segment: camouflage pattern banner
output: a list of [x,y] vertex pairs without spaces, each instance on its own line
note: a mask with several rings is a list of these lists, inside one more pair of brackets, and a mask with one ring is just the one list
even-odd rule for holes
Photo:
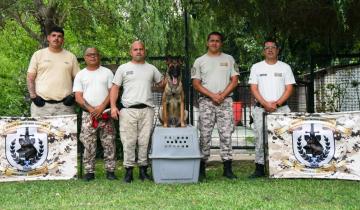
[[283,114],[270,114],[266,116],[267,138],[267,159],[270,178],[311,178],[334,179],[360,180],[360,112],[344,112],[342,113],[310,114],[297,113]]
[[36,118],[4,117],[0,117],[0,182],[11,181],[44,180],[63,180],[76,178],[77,172],[77,120],[76,115],[59,116]]

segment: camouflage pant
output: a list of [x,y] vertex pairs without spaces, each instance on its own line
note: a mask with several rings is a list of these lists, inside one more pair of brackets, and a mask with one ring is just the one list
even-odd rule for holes
[[[252,115],[254,120],[254,127],[255,147],[255,163],[262,164],[264,164],[264,147],[263,128],[263,117],[264,109],[256,106],[255,105],[253,111]],[[278,108],[275,112],[285,113],[289,113],[290,111],[289,107],[287,106],[283,106]]]
[[113,172],[115,170],[116,162],[116,158],[115,154],[116,150],[115,139],[114,140],[115,134],[112,120],[110,119],[106,121],[102,121],[100,120],[97,128],[92,128],[92,121],[89,113],[84,111],[82,117],[82,123],[80,136],[80,140],[83,144],[85,149],[84,148],[84,152],[83,161],[86,174],[87,173],[94,173],[95,169],[95,163],[96,151],[97,143],[96,145],[97,138],[97,134],[99,131],[101,143],[104,151],[105,167],[107,171]]
[[213,129],[216,122],[220,139],[220,156],[223,161],[228,160],[232,160],[232,148],[231,141],[232,143],[231,135],[234,130],[233,116],[232,105],[232,98],[228,97],[222,104],[218,106],[214,105],[210,98],[201,97],[199,100],[199,121],[200,139],[200,143],[201,151],[204,156],[203,158],[206,162],[210,155],[210,147]]
[[32,101],[31,106],[31,117],[51,116],[58,115],[64,115],[75,114],[74,106],[66,106],[62,103],[53,104],[47,103],[42,107],[40,107],[36,106]]
[[126,167],[131,167],[135,166],[136,162],[136,146],[138,146],[138,159],[137,164],[140,166],[148,166],[148,149],[150,134],[153,127],[154,109],[149,107],[146,108],[142,109],[127,108],[121,109],[119,120],[120,132],[120,136],[123,147],[124,155],[124,161],[123,165]]

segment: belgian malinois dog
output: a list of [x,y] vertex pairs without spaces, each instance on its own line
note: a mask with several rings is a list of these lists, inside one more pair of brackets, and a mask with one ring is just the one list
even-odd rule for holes
[[186,125],[187,113],[184,106],[184,93],[181,80],[181,66],[182,64],[180,60],[176,59],[168,58],[166,62],[167,63],[166,84],[162,97],[162,105],[160,113],[160,120],[164,127],[185,127]]

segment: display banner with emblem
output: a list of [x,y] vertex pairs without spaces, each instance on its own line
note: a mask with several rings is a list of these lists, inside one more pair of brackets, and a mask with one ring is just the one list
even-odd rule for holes
[[77,172],[77,120],[76,115],[59,116],[36,118],[4,117],[0,117],[0,182],[11,181],[44,180],[63,180],[76,178]]
[[286,114],[274,113],[266,115],[267,139],[267,159],[270,178],[312,178],[335,179],[360,180],[360,112],[345,112],[340,113],[330,113],[306,114],[294,113]]

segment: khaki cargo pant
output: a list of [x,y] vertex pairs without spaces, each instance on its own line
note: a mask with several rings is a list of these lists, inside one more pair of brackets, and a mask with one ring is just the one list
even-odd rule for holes
[[148,166],[148,148],[150,136],[151,131],[153,127],[154,113],[155,113],[154,108],[148,107],[141,109],[129,108],[125,108],[121,109],[119,119],[119,124],[120,136],[123,147],[124,157],[124,161],[123,163],[124,167],[134,167],[136,163],[136,147],[138,152],[137,157],[137,164],[140,166]]

